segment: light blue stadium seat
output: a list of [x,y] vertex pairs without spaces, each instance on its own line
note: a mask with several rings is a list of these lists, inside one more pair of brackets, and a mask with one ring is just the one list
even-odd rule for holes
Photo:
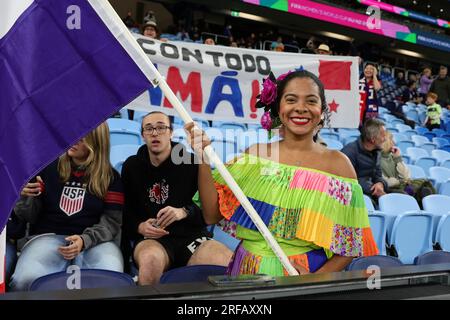
[[429,132],[428,128],[417,126],[415,128],[416,132],[420,135],[424,135],[424,133]]
[[323,138],[321,135],[322,140],[327,144],[327,148],[329,149],[336,150],[341,150],[343,148],[343,144],[340,141],[332,139],[327,138]]
[[450,197],[443,195],[430,195],[423,198],[422,202],[424,210],[433,214],[433,230],[432,237],[434,243],[436,239],[437,228],[441,217],[448,213],[450,210]]
[[211,231],[213,234],[213,239],[220,242],[225,245],[232,251],[234,252],[238,245],[239,245],[240,241],[222,230],[220,227],[215,225],[212,229],[211,227]]
[[431,154],[431,152],[436,149],[437,149],[437,145],[436,144],[431,142],[426,142],[428,143],[424,143],[419,147],[427,151],[430,156]]
[[432,137],[432,142],[436,144],[438,148],[445,146],[450,144],[448,140],[444,138],[438,137],[434,137],[433,139]]
[[369,215],[370,226],[372,231],[373,236],[379,250],[379,254],[386,255],[386,216],[382,212],[378,211],[369,211],[368,215]]
[[364,194],[363,196],[366,207],[369,212],[373,212],[376,211],[376,210],[373,203],[371,199],[368,195]]
[[423,179],[427,177],[427,176],[423,168],[419,166],[415,165],[407,164],[407,166],[409,169],[411,174],[411,178],[414,179]]
[[410,110],[408,111],[407,111],[405,115],[407,119],[409,119],[417,123],[419,123],[419,113],[415,110]]
[[406,164],[410,164],[412,162],[410,156],[403,154],[402,153],[402,158],[404,163]]
[[437,264],[450,263],[450,252],[446,251],[435,250],[424,254],[417,257],[416,258],[414,262],[415,265],[420,265]]
[[395,133],[392,133],[393,138],[395,143],[397,144],[401,141],[409,140],[407,135],[405,135],[401,133],[393,132]]
[[432,130],[432,132],[436,134],[439,137],[446,134],[448,133],[446,131],[442,129],[436,129],[438,128]]
[[425,143],[429,143],[430,142],[426,137],[419,135],[413,135],[411,138],[411,139],[415,144],[415,145],[419,147]]
[[110,161],[113,167],[120,173],[121,173],[122,166],[126,159],[132,155],[136,155],[138,150],[140,146],[138,145],[132,144],[134,145],[115,145],[111,147],[110,156]]
[[200,282],[208,282],[208,276],[225,275],[227,268],[223,266],[211,265],[191,265],[172,269],[163,273],[160,279],[161,284],[177,283]]
[[141,126],[136,122],[131,120],[123,119],[111,118],[107,120],[107,122],[109,127],[110,133],[111,146],[115,145],[126,144],[141,144]]
[[411,141],[401,141],[397,143],[396,144],[399,149],[400,149],[402,154],[406,155],[407,153],[407,149],[411,147],[413,147],[416,145]]
[[208,120],[205,120],[197,118],[193,118],[194,122],[196,122],[201,128],[206,129],[204,128],[209,128],[210,126]]
[[[235,123],[228,122],[224,122],[220,124],[219,127],[222,130],[229,130],[233,131],[235,135],[239,132],[243,132],[247,131],[245,124]],[[214,127],[214,122],[213,125]]]
[[435,158],[431,157],[420,157],[413,163],[416,165],[422,167],[427,174],[429,173],[429,169],[437,165],[437,161]]
[[450,196],[450,181],[446,181],[448,182],[443,182],[438,185],[437,190],[438,188],[438,193],[442,195]]
[[442,249],[446,251],[450,251],[450,214],[446,214],[441,217],[437,227],[435,239]]
[[404,264],[412,264],[417,256],[433,250],[432,243],[432,214],[423,213],[403,213],[397,216],[393,225],[391,239],[391,243],[395,248],[399,258]]
[[410,126],[403,123],[398,123],[394,125],[399,131],[401,133],[409,130],[413,130],[412,129]]
[[450,159],[450,152],[449,152],[442,150],[436,149],[438,150],[432,150],[431,155],[438,160],[439,165],[442,165],[446,159],[447,160]]
[[440,163],[440,166],[446,168],[450,169],[450,159],[447,159],[443,161]]
[[138,110],[134,111],[133,120],[133,121],[137,122],[141,127],[142,124],[142,119],[150,112],[148,111],[136,111]]
[[394,257],[382,255],[376,256],[361,257],[353,259],[351,263],[346,267],[346,271],[367,270],[371,266],[377,266],[381,269],[399,267],[403,266],[403,263],[398,259]]
[[429,155],[427,151],[423,149],[416,147],[408,147],[406,150],[406,154],[410,156],[414,164],[416,160],[422,157],[429,157]]
[[331,140],[332,139],[338,141],[339,141],[339,134],[334,132],[328,132],[321,130],[320,133],[320,137],[323,139],[327,139]]
[[409,212],[422,212],[415,198],[409,195],[396,193],[391,193],[382,196],[378,199],[379,211],[383,212],[386,216],[386,231],[388,244],[392,244],[391,241],[391,237],[392,229],[396,216],[402,213]]
[[[106,270],[96,269],[80,269],[80,285],[81,289],[94,288],[115,288],[120,287],[135,286],[135,283],[130,275],[123,273]],[[40,291],[63,290],[67,290],[67,284],[73,274],[62,271],[41,277],[33,281],[29,288],[29,291]]]
[[436,184],[436,186],[439,190],[439,186],[440,184],[445,182],[450,179],[450,169],[442,167],[440,167],[434,166],[436,167],[432,167],[429,169],[430,177],[435,180]]

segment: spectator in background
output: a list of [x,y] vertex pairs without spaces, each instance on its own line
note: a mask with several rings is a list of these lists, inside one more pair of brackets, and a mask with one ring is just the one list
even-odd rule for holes
[[415,197],[421,207],[422,207],[422,199],[426,196],[436,193],[436,191],[430,181],[426,179],[411,179],[410,170],[403,161],[400,149],[396,147],[391,132],[386,132],[386,141],[383,143],[381,157],[381,165],[383,177],[388,186],[388,193],[399,193],[408,194]]
[[124,24],[128,27],[127,28],[131,29],[135,27],[136,27],[137,24],[136,23],[132,17],[132,12],[130,11],[126,14],[128,15],[124,18],[123,19]]
[[429,91],[431,85],[433,81],[432,77],[432,73],[431,69],[427,67],[423,71],[419,81],[420,86],[419,89],[419,94],[423,101],[425,101],[426,100],[426,96]]
[[132,248],[132,256],[139,270],[138,280],[140,285],[154,284],[158,282],[163,272],[171,268],[197,264],[214,264],[227,266],[232,253],[225,245],[210,239],[211,234],[207,230],[200,208],[193,203],[192,198],[198,190],[199,167],[192,154],[188,152],[183,144],[171,143],[172,125],[168,116],[161,112],[155,110],[144,117],[142,121],[141,133],[145,144],[138,150],[137,154],[128,158],[123,165],[122,172],[122,177],[125,193],[125,202],[123,230],[123,246],[125,259]]
[[273,51],[282,52],[284,51],[284,46],[283,41],[281,36],[277,37],[277,41],[272,42],[271,46],[271,50]]
[[407,86],[405,85],[407,85],[406,81],[404,77],[404,73],[402,72],[398,72],[397,74],[396,81],[395,83],[397,87]]
[[120,234],[124,196],[119,175],[112,167],[109,160],[110,143],[108,125],[103,123],[74,145],[62,156],[41,171],[34,182],[30,182],[23,188],[20,199],[15,208],[16,215],[23,220],[31,223],[30,236],[21,251],[10,285],[11,289],[17,291],[26,290],[34,280],[45,275],[66,270],[69,265],[74,264],[81,268],[100,269],[123,272],[123,255],[118,247]]
[[209,45],[215,45],[215,43],[214,39],[210,38],[206,38],[204,41],[204,44]]
[[143,23],[146,24],[151,21],[155,22],[156,25],[157,22],[156,17],[153,11],[152,10],[148,10],[146,14],[143,19]]
[[432,83],[429,91],[436,93],[438,97],[437,103],[444,108],[450,109],[450,79],[447,75],[448,70],[446,66],[441,66],[439,70],[439,75]]
[[410,102],[417,104],[421,102],[421,99],[418,94],[417,89],[416,90],[417,85],[416,81],[411,80],[408,82],[408,86],[403,90],[402,95],[402,101],[403,103]]
[[378,116],[378,100],[377,93],[382,87],[380,82],[377,77],[378,72],[376,67],[371,63],[367,63],[364,69],[363,75],[359,82],[360,104],[360,127],[366,119],[375,118]]
[[329,46],[325,44],[321,44],[317,49],[317,54],[324,55],[330,55],[331,53]]
[[307,42],[306,44],[306,48],[303,48],[301,51],[301,53],[314,54],[316,53],[316,50],[319,44],[318,40],[314,37],[310,37]]
[[382,146],[386,139],[386,130],[383,122],[377,119],[368,119],[361,129],[361,137],[357,140],[346,145],[341,151],[349,158],[352,163],[357,175],[359,184],[360,184],[365,194],[369,195],[374,201],[386,193],[388,185],[384,180],[382,176],[381,163],[381,152]]
[[143,35],[152,39],[159,39],[159,31],[156,22],[152,21],[148,21],[143,27],[143,31],[142,33]]
[[438,99],[438,95],[430,91],[427,95],[426,99],[427,109],[427,115],[425,121],[424,119],[424,124],[430,131],[435,128],[440,128],[442,109],[440,105],[436,103],[437,99]]

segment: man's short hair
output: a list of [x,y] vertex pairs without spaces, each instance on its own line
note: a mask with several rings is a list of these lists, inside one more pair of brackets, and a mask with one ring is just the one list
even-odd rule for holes
[[169,122],[169,126],[171,131],[173,130],[173,126],[171,118],[165,113],[161,111],[154,111],[150,112],[143,117],[141,123],[141,135],[143,132],[143,122],[146,117],[153,114],[162,114],[166,116],[168,118]]
[[381,120],[375,119],[369,119],[364,122],[363,128],[362,126],[361,131],[361,137],[362,141],[367,142],[372,140],[377,137],[380,133],[381,128],[385,126],[385,125]]

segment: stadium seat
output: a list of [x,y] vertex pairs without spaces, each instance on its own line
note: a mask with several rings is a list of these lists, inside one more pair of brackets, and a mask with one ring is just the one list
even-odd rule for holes
[[450,159],[446,159],[448,160],[444,160],[441,164],[440,162],[440,166],[446,168],[450,169]]
[[418,147],[424,144],[424,143],[428,143],[430,142],[426,137],[419,135],[413,135],[411,138],[411,139],[415,144]]
[[409,119],[417,123],[419,123],[419,113],[415,110],[410,110],[408,111],[407,111],[405,115],[407,119]]
[[434,166],[429,169],[430,177],[435,180],[435,181],[437,185],[435,186],[439,187],[439,184],[443,183],[450,179],[450,169],[447,168]]
[[[224,131],[230,131],[235,134],[233,135],[235,136],[240,133],[243,132],[247,131],[247,129],[245,125],[244,124],[225,122],[221,123],[218,128]],[[213,125],[214,127],[214,122]]]
[[437,188],[438,188],[438,193],[442,195],[450,196],[450,181],[446,181],[448,182],[443,182],[439,184]]
[[389,256],[378,255],[378,256],[361,257],[353,259],[351,263],[346,268],[347,271],[366,270],[371,266],[377,266],[381,269],[397,267],[403,266],[403,263],[397,258]]
[[135,121],[123,119],[109,118],[107,121],[109,127],[110,133],[111,146],[125,144],[132,144],[141,145],[141,125]]
[[391,235],[393,226],[395,219],[399,214],[407,212],[422,212],[415,198],[409,195],[396,193],[391,193],[381,196],[378,200],[379,206],[379,210],[386,215],[386,232],[387,236],[388,244],[392,244],[391,241]]
[[401,141],[397,143],[396,144],[399,149],[400,149],[402,154],[407,154],[407,149],[415,146],[414,142],[404,140],[406,141]]
[[323,141],[327,144],[327,148],[329,149],[336,150],[341,150],[343,148],[343,144],[339,141],[334,139],[326,138],[321,137]]
[[427,174],[429,173],[429,169],[437,165],[437,161],[435,158],[431,157],[421,157],[415,161],[414,164],[418,166],[422,167]]
[[414,135],[417,135],[417,132],[414,130],[407,130],[405,131],[400,131],[400,132],[408,137],[408,139],[412,139],[410,138]]
[[442,216],[446,215],[450,210],[450,197],[443,195],[430,195],[423,198],[422,202],[424,210],[433,214],[433,242],[435,242],[437,230],[437,227]]
[[404,163],[406,164],[410,164],[411,163],[411,159],[410,156],[403,154],[402,153],[402,158]]
[[379,250],[379,254],[386,255],[386,216],[382,212],[376,211],[369,211],[368,215],[369,215],[370,226],[372,231],[373,236]]
[[440,129],[434,129],[431,131],[437,135],[437,137],[440,137],[448,133],[444,130]]
[[416,160],[422,157],[429,157],[429,155],[427,151],[423,149],[416,147],[410,147],[406,149],[406,154],[410,156],[412,161],[413,161],[413,164],[415,164]]
[[[135,286],[135,283],[130,275],[123,273],[106,270],[94,269],[80,269],[80,285],[81,289],[90,288],[107,288],[131,286]],[[67,284],[69,279],[74,274],[63,271],[41,277],[33,281],[29,288],[29,291],[39,291],[62,290],[67,290],[68,288]]]
[[409,140],[407,136],[401,133],[393,132],[395,133],[392,133],[393,138],[395,143],[397,144],[401,141],[405,141]]
[[111,147],[110,158],[111,163],[114,168],[120,173],[121,173],[122,166],[126,159],[132,155],[136,155],[138,150],[140,146],[138,145],[115,145]]
[[449,251],[450,251],[450,214],[444,214],[440,219],[437,226],[435,238],[436,243],[438,243],[442,250]]
[[407,164],[407,166],[409,169],[411,174],[411,178],[414,179],[423,179],[427,177],[427,176],[423,168],[419,166],[415,165]]
[[332,132],[324,132],[323,129],[320,132],[320,136],[322,139],[326,139],[331,140],[331,139],[339,141],[339,134]]
[[403,213],[397,216],[392,227],[391,244],[394,246],[400,260],[405,264],[413,264],[415,257],[416,257],[422,254],[433,250],[432,243],[432,214],[423,213]]
[[430,131],[426,128],[418,126],[415,127],[416,132],[420,135],[424,135],[426,133]]
[[395,124],[396,125],[394,126],[398,129],[400,133],[405,132],[413,129],[410,126],[403,123],[399,123]]
[[415,258],[414,264],[418,265],[439,264],[446,263],[450,263],[450,252],[446,251],[433,251],[426,253]]
[[227,246],[230,250],[234,252],[237,246],[239,245],[240,241],[222,230],[219,226],[214,226],[210,229],[213,234],[213,239],[222,243]]
[[431,154],[431,152],[436,149],[438,148],[437,144],[430,142],[426,142],[428,143],[424,143],[419,147],[427,151],[430,156]]
[[223,266],[211,265],[191,265],[193,266],[188,266],[172,269],[163,273],[160,279],[161,284],[177,283],[198,282],[205,282],[208,280],[208,276],[221,275],[225,275],[227,268]]
[[432,156],[432,157],[436,158],[440,166],[441,165],[442,165],[446,159],[447,160],[450,159],[450,153],[446,151],[442,150],[432,150],[431,154]]
[[436,144],[438,148],[441,148],[442,147],[450,144],[448,140],[444,138],[438,137],[434,137],[433,139],[432,137],[432,142]]

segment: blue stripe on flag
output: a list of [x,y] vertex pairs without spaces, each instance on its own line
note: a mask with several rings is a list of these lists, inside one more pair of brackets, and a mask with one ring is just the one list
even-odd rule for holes
[[[22,187],[30,178],[117,110],[127,104],[152,85],[114,37],[86,0],[36,0],[33,4],[24,12],[0,42],[0,188],[1,192],[0,211],[0,230],[2,230]],[[69,5],[77,5],[81,10],[81,29],[69,30],[65,24],[70,15],[66,13]]]

